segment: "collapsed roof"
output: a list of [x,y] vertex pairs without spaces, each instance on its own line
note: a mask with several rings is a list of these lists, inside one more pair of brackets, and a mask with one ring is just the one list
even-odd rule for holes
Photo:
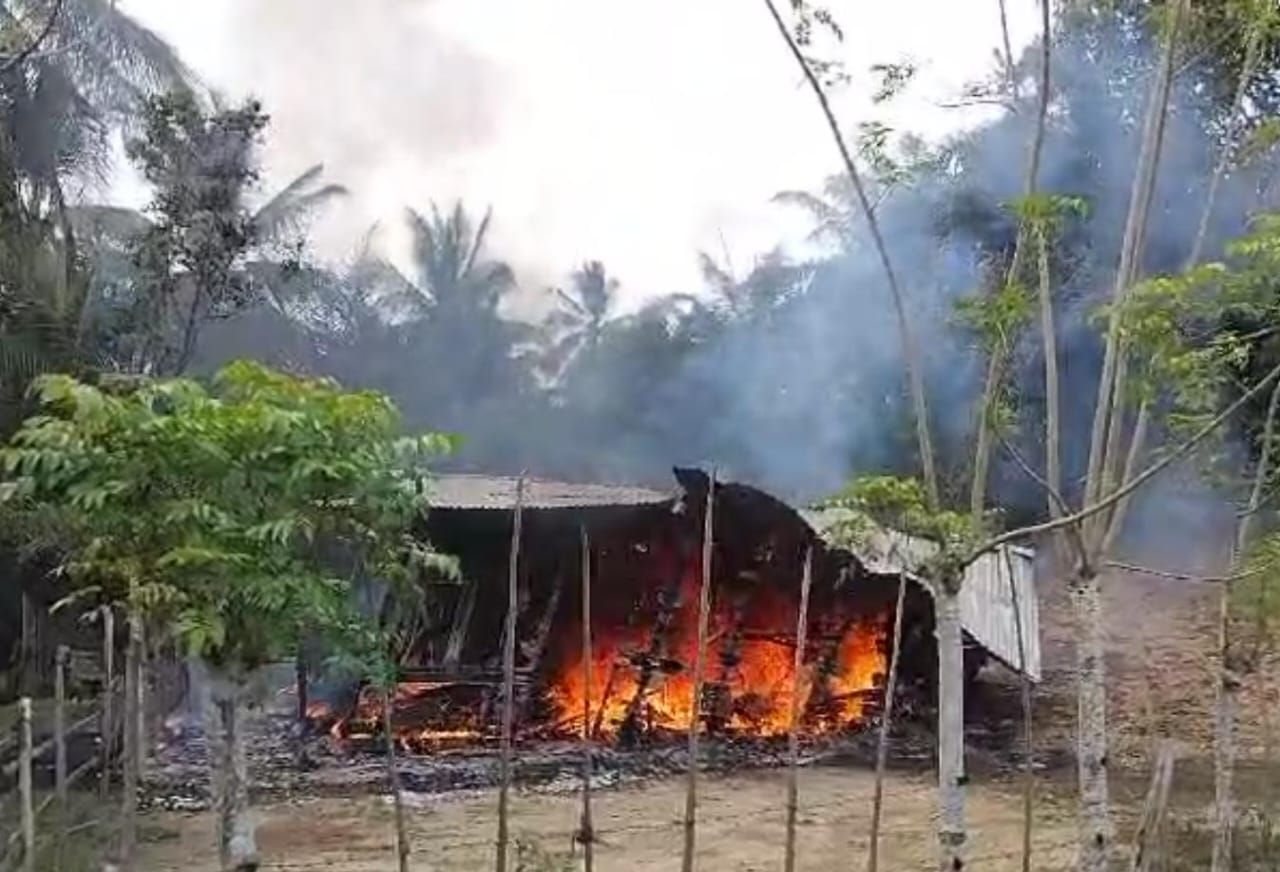
[[[960,599],[962,626],[970,639],[1007,666],[1039,682],[1041,675],[1039,609],[1033,574],[1034,552],[1024,548],[1005,546],[981,557],[967,569]],[[867,573],[884,576],[905,575],[926,590],[930,587],[917,571],[938,548],[934,543],[891,530],[875,530],[855,552],[830,540],[830,531],[849,516],[847,509],[798,510],[751,485],[717,482],[717,494],[723,486],[726,496],[753,501],[775,522],[802,525],[807,536],[823,543],[828,550],[848,553]],[[522,504],[525,509],[543,511],[672,506],[704,499],[708,478],[697,470],[676,469],[681,492],[608,484],[576,484],[526,477]],[[441,474],[434,479],[426,506],[431,511],[511,512],[515,508],[518,477],[469,474]],[[1018,607],[1014,609],[1015,591]]]

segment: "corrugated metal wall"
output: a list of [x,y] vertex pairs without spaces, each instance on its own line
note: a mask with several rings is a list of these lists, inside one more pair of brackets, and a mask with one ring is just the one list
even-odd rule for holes
[[[1041,679],[1041,664],[1039,612],[1033,572],[1034,554],[1024,549],[1006,548],[999,552],[985,554],[969,567],[960,597],[962,621],[966,631],[993,654],[1015,670],[1019,668],[1018,622],[1015,617],[1013,590],[1016,589],[1023,638],[1025,642],[1025,671],[1035,682]],[[1013,588],[1009,583],[1012,568]]]

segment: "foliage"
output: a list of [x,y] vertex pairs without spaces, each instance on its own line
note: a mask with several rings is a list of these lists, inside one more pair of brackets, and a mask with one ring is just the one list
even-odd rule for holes
[[831,531],[835,539],[857,545],[878,525],[928,540],[939,546],[941,552],[936,559],[941,565],[957,560],[971,551],[980,541],[984,533],[984,525],[975,523],[971,514],[947,510],[931,511],[924,488],[919,479],[888,476],[866,476],[851,480],[840,492],[824,501],[822,505],[827,508],[843,509],[851,513],[850,519]]
[[96,387],[61,375],[44,377],[37,383],[43,414],[29,420],[0,455],[4,471],[3,498],[24,508],[61,507],[74,545],[63,569],[78,588],[97,588],[105,599],[124,601],[165,621],[189,650],[219,665],[253,667],[292,645],[303,628],[351,628],[349,581],[322,554],[327,547],[383,577],[398,578],[440,561],[406,533],[426,484],[425,459],[453,448],[454,440],[436,434],[398,438],[399,414],[387,398],[372,392],[346,392],[332,381],[291,377],[250,362],[237,362],[220,371],[210,389],[190,380],[105,379]]
[[181,92],[148,100],[143,111],[144,134],[130,143],[127,151],[155,192],[147,211],[152,222],[131,242],[131,255],[135,271],[129,286],[128,323],[139,344],[131,353],[131,368],[180,375],[191,362],[200,324],[207,319],[227,317],[253,303],[258,294],[253,275],[245,269],[245,260],[257,241],[257,228],[245,201],[245,190],[258,181],[254,150],[268,121],[259,104],[251,100],[238,107],[206,113],[189,94]]

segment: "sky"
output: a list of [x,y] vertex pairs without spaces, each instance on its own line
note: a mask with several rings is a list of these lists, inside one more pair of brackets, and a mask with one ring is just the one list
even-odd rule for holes
[[[251,94],[261,99],[272,119],[264,154],[266,190],[317,164],[353,193],[313,226],[314,249],[321,258],[342,258],[377,222],[381,244],[394,256],[403,251],[403,209],[461,200],[476,213],[493,206],[493,251],[513,264],[525,288],[556,284],[585,259],[601,259],[621,281],[624,309],[661,294],[698,290],[697,252],[705,249],[744,274],[757,256],[780,242],[803,237],[804,217],[769,201],[781,189],[816,189],[839,163],[825,123],[761,0],[239,0],[122,0],[121,7],[168,39],[206,83],[233,99]],[[835,100],[845,129],[871,118],[933,138],[975,120],[973,113],[938,106],[993,68],[1000,32],[998,0],[832,0],[830,7],[846,32],[838,51],[854,79]],[[871,105],[871,64],[907,60],[921,66],[915,82],[891,107]],[[1015,50],[1035,36],[1035,0],[1007,0]],[[121,200],[146,200],[137,180],[124,175],[116,188]]]

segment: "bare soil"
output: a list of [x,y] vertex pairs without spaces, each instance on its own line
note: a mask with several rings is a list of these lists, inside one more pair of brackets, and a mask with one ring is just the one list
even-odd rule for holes
[[[311,870],[336,869],[364,872],[394,868],[394,833],[388,797],[278,801],[260,810],[259,841],[266,869]],[[744,776],[708,777],[701,782],[697,861],[702,872],[774,870],[780,866],[784,833],[785,772],[774,770]],[[647,785],[595,793],[593,806],[598,837],[595,862],[600,870],[670,870],[679,867],[685,782],[676,777]],[[798,868],[816,870],[858,867],[865,864],[873,775],[862,769],[815,767],[801,771]],[[468,872],[493,868],[496,795],[485,792],[433,797],[409,796],[414,869]],[[931,869],[936,861],[933,822],[935,787],[927,775],[891,774],[887,785],[881,852],[883,869]],[[988,870],[1021,869],[1021,799],[1012,783],[982,784],[970,793],[971,859]],[[139,867],[154,872],[216,870],[212,816],[166,813],[149,816],[148,838]],[[554,862],[527,869],[559,869],[568,860],[579,815],[579,797],[521,792],[512,797],[513,837],[552,856]],[[1052,796],[1040,797],[1034,839],[1037,870],[1070,867],[1074,832],[1070,809]]]

